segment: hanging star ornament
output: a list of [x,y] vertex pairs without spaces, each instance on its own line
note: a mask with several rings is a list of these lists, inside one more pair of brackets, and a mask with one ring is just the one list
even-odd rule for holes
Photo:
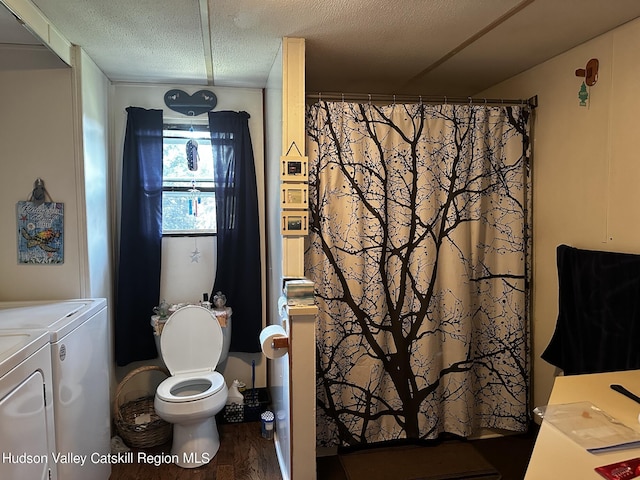
[[200,257],[201,257],[201,253],[197,247],[196,247],[194,251],[191,252],[191,263],[199,263]]

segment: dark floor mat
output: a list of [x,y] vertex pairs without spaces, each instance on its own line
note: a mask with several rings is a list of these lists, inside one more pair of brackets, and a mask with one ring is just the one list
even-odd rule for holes
[[338,455],[348,480],[499,480],[501,475],[470,443],[463,441],[446,441],[434,446],[413,446],[376,448],[345,454]]

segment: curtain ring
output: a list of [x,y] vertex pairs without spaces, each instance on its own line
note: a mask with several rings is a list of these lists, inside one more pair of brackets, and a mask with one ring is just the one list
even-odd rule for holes
[[370,106],[371,106],[372,101],[372,97],[371,94],[368,94],[369,107]]
[[419,96],[420,106],[424,105],[423,104],[422,97],[421,95]]

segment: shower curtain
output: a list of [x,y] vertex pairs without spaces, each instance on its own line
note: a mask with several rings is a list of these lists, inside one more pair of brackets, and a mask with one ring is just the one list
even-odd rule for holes
[[395,104],[386,106],[340,102],[319,102],[307,108],[307,136],[309,157],[310,229],[305,252],[305,275],[315,282],[319,314],[317,325],[317,436],[319,446],[350,446],[401,439],[432,439],[445,432],[467,437],[486,427],[525,432],[529,422],[529,288],[531,240],[531,182],[529,156],[529,106]]

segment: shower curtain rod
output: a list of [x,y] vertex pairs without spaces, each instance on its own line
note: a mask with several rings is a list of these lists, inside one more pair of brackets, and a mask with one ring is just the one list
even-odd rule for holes
[[308,100],[316,100],[360,102],[370,102],[377,103],[381,102],[406,103],[449,104],[476,104],[499,105],[526,105],[532,108],[538,107],[538,99],[536,95],[527,99],[507,99],[460,97],[434,96],[413,95],[399,94],[400,95],[378,94],[338,93],[333,92],[325,93],[320,92],[305,95]]

